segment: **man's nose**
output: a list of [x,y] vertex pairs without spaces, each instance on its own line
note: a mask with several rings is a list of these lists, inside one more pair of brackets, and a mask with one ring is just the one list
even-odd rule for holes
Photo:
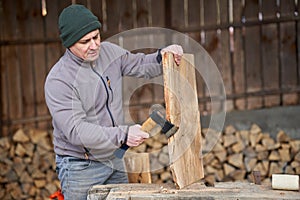
[[98,47],[98,43],[97,40],[93,39],[91,39],[90,42],[90,48],[93,49],[94,49]]

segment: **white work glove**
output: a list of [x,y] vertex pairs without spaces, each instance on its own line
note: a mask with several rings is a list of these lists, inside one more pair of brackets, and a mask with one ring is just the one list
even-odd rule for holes
[[130,126],[128,130],[127,142],[126,144],[131,147],[133,146],[137,146],[141,144],[147,138],[149,138],[149,134],[141,130],[141,125],[137,124]]
[[176,44],[172,44],[174,45],[170,45],[166,47],[161,50],[161,54],[163,57],[164,53],[168,52],[173,53],[175,62],[178,66],[179,65],[182,57],[183,55],[183,50],[181,46]]

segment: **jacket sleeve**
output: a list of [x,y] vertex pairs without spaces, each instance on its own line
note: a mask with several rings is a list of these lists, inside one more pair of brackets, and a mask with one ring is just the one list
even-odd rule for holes
[[144,78],[148,79],[156,77],[162,74],[162,66],[160,62],[158,62],[159,51],[156,52],[151,54],[137,53],[135,54],[127,52],[126,54],[121,57],[122,63],[122,69],[123,75],[139,77],[140,78]]
[[138,53],[132,53],[125,49],[119,46],[112,43],[104,42],[102,43],[103,49],[103,50],[107,51],[106,55],[104,56],[108,58],[108,60],[115,62],[112,64],[121,67],[121,72],[123,76],[132,76],[140,78],[144,78],[148,79],[156,77],[162,74],[162,70],[160,50],[150,54]]

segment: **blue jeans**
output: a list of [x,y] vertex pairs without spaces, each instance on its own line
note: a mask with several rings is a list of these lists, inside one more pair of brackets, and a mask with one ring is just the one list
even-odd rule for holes
[[122,159],[115,158],[104,162],[81,159],[69,156],[62,156],[56,155],[56,169],[61,185],[61,190],[64,196],[64,200],[86,200],[87,198],[88,191],[93,185],[104,184],[111,184],[128,183],[128,179],[127,174],[125,170],[124,164]]

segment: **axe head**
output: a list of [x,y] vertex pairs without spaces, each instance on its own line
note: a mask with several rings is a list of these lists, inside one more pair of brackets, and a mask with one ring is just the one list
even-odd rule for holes
[[161,127],[161,133],[165,134],[167,137],[168,138],[174,135],[178,129],[178,127],[177,127],[173,124],[167,120],[166,120],[164,115],[159,111],[157,110],[155,110],[151,113],[150,118]]

